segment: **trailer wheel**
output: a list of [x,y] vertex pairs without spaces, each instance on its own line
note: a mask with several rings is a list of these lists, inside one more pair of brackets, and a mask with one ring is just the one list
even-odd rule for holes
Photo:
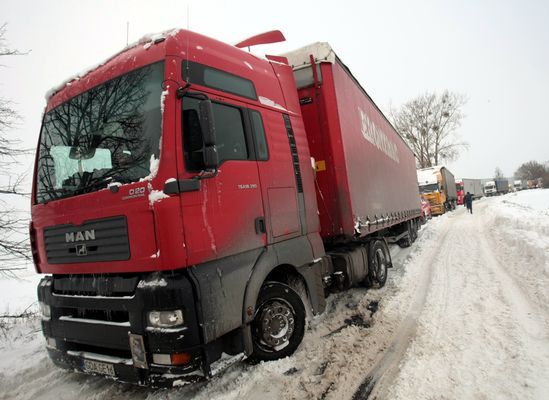
[[399,240],[398,240],[397,244],[402,248],[406,248],[411,246],[413,241],[413,230],[411,226],[411,223],[412,222],[408,221],[404,224],[406,224],[406,230],[408,234],[407,236]]
[[411,235],[411,239],[412,243],[415,242],[418,236],[418,223],[416,219],[410,221]]
[[268,361],[283,358],[292,354],[302,341],[304,335],[306,315],[303,302],[298,293],[288,285],[277,282],[267,282],[262,287],[257,300],[255,316],[252,325],[253,352],[250,359],[260,361]]
[[385,285],[388,273],[388,268],[390,265],[390,256],[388,253],[388,249],[384,242],[380,240],[376,240],[370,243],[368,254],[369,267],[368,272],[370,282],[373,287],[381,288]]

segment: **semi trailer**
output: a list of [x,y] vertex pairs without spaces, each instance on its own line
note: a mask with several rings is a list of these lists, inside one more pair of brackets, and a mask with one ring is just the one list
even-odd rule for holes
[[484,191],[487,196],[491,196],[505,194],[509,192],[509,185],[507,179],[502,179],[498,178],[490,181],[485,182],[484,187]]
[[464,197],[468,192],[472,195],[474,199],[478,199],[484,196],[483,188],[482,184],[481,179],[469,179],[465,178],[456,181],[457,201],[457,205],[464,205]]
[[240,48],[284,40],[280,31],[266,33],[232,46],[187,30],[175,30],[139,41],[92,70],[57,87],[48,94],[35,163],[30,232],[33,259],[38,273],[47,274],[37,285],[43,332],[51,359],[60,367],[144,385],[164,386],[211,377],[213,364],[227,355],[262,360],[274,360],[294,353],[305,333],[306,314],[318,315],[324,311],[326,295],[360,285],[380,287],[385,284],[391,261],[388,242],[409,246],[417,235],[420,206],[413,153],[328,44],[318,43],[281,56],[258,57]]

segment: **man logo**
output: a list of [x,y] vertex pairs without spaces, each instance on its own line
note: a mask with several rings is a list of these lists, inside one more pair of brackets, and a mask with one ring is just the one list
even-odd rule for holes
[[95,230],[93,229],[91,230],[72,232],[70,232],[65,234],[65,239],[66,243],[72,243],[81,241],[94,240],[95,240]]
[[76,255],[79,256],[85,256],[88,254],[86,244],[78,244],[80,245],[76,245]]

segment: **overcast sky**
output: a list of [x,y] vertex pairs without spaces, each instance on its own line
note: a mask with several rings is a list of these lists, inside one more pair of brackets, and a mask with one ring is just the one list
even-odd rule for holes
[[36,145],[44,105],[44,93],[68,77],[101,61],[126,45],[126,23],[130,22],[129,41],[135,41],[145,34],[188,25],[191,30],[231,43],[268,30],[279,29],[286,35],[287,43],[256,47],[254,52],[276,54],[317,41],[328,41],[382,110],[399,105],[424,92],[448,90],[465,94],[468,99],[460,135],[471,147],[449,166],[456,177],[491,177],[497,165],[510,177],[521,163],[530,160],[549,161],[549,1],[410,1],[234,1],[52,1],[2,0],[0,23],[8,22],[7,40],[12,47],[31,51],[27,56],[2,58],[5,67],[0,69],[0,94],[14,101],[24,120],[13,133],[31,147]]

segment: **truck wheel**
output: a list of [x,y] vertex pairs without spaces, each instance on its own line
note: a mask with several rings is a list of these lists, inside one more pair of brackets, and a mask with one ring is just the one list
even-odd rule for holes
[[388,250],[384,242],[376,240],[370,243],[368,254],[369,267],[368,271],[370,283],[373,287],[380,288],[384,286],[386,282],[388,273],[388,268],[390,264],[390,256],[387,254]]
[[305,308],[301,297],[288,285],[277,282],[267,282],[262,287],[257,300],[255,317],[252,323],[253,352],[251,356],[252,360],[267,361],[283,358],[292,354],[297,348],[303,339],[305,327]]
[[402,248],[406,248],[411,246],[413,239],[413,235],[410,221],[406,221],[406,230],[408,234],[407,236],[399,240],[398,240],[397,244]]
[[412,243],[415,242],[418,236],[418,224],[417,220],[412,220],[410,221],[411,233],[411,239]]

